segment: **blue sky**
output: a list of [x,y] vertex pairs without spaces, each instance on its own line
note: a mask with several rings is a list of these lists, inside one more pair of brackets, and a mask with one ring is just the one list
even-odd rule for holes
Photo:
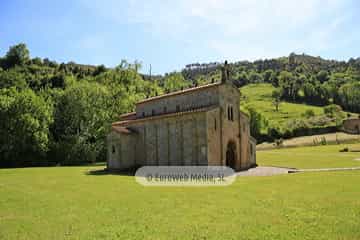
[[283,56],[287,56],[290,52],[305,53],[326,58],[344,60],[360,56],[360,1],[334,0],[304,0],[300,1],[278,0],[180,0],[176,1],[144,0],[76,0],[70,1],[0,0],[0,55],[4,55],[10,46],[20,42],[26,43],[33,57],[47,57],[58,62],[74,61],[85,64],[104,64],[109,67],[117,66],[123,58],[129,61],[140,60],[143,64],[142,72],[148,72],[149,64],[152,64],[153,73],[161,73],[182,69],[185,64],[197,62],[252,60]]

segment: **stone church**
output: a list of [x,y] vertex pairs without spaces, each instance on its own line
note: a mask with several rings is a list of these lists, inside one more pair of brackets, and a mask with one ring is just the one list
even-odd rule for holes
[[226,61],[222,69],[222,78],[221,82],[195,87],[150,98],[138,102],[134,112],[121,115],[119,121],[112,124],[112,130],[107,137],[108,151],[107,169],[125,169],[143,166],[155,165],[186,166],[197,165],[228,166],[236,170],[246,169],[256,165],[256,140],[250,136],[249,121],[248,115],[240,111],[240,90],[229,80],[229,72]]

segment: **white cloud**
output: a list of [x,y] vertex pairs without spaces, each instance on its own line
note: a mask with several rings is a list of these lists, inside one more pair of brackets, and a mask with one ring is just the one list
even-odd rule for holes
[[287,54],[291,51],[321,51],[333,46],[332,39],[345,21],[347,16],[348,1],[336,0],[304,0],[300,1],[278,0],[183,0],[176,1],[146,0],[130,0],[125,4],[115,0],[108,1],[85,1],[84,4],[98,12],[105,18],[111,19],[119,24],[129,23],[140,27],[150,34],[175,41],[183,41],[201,47],[206,47],[220,55],[232,58],[253,58],[277,56]]

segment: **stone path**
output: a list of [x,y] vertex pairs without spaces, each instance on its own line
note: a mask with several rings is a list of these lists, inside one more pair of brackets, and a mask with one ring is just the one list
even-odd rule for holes
[[236,176],[270,176],[275,175],[292,173],[307,172],[312,172],[331,171],[337,171],[356,170],[360,170],[360,167],[339,168],[330,168],[310,169],[302,169],[286,168],[278,167],[262,166],[258,166],[260,167],[253,168],[243,171],[238,172]]
[[360,167],[348,167],[346,168],[328,168],[312,169],[293,169],[289,171],[289,173],[304,172],[313,172],[330,171],[338,171],[355,170],[360,170]]
[[290,170],[296,170],[294,169],[287,168],[275,167],[260,166],[258,167],[249,169],[245,171],[241,171],[237,173],[237,176],[269,176],[283,174],[288,174]]

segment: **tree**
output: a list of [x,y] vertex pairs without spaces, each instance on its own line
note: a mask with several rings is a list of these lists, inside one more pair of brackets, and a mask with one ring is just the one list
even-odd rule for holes
[[263,76],[264,82],[269,83],[270,83],[274,74],[274,71],[270,69],[268,70],[266,70],[263,74]]
[[250,120],[250,131],[251,135],[255,137],[256,138],[260,136],[261,134],[261,129],[263,120],[262,115],[255,110],[256,109],[250,108],[248,109]]
[[165,77],[164,83],[164,87],[165,91],[170,92],[186,88],[187,87],[190,85],[184,78],[181,73],[174,72],[169,74]]
[[308,109],[304,112],[303,116],[304,116],[308,119],[315,116],[315,114],[313,110],[312,109]]
[[360,111],[360,82],[353,82],[351,83],[347,83],[340,87],[339,92],[339,101],[341,105],[345,109],[350,111],[359,113]]
[[278,112],[280,103],[281,95],[281,93],[279,89],[276,89],[272,92],[273,104],[274,105],[277,112]]
[[283,98],[288,99],[293,99],[294,90],[293,87],[295,80],[294,82],[294,77],[291,72],[286,71],[282,71],[279,75],[279,86],[281,89],[281,94]]
[[30,55],[29,51],[24,43],[21,43],[14,46],[10,47],[8,51],[5,56],[4,60],[5,62],[6,68],[10,68],[16,66],[14,65],[19,65],[21,66],[30,61]]
[[262,75],[254,71],[251,71],[248,75],[248,79],[250,83],[260,83],[264,82],[263,77]]
[[55,113],[55,120],[52,129],[52,133],[56,142],[52,149],[53,157],[65,164],[77,164],[87,162],[93,162],[99,159],[104,160],[105,146],[105,136],[108,130],[108,126],[113,119],[113,113],[110,108],[114,103],[110,93],[105,87],[95,83],[81,82],[73,85],[65,90],[63,95],[59,97]]
[[51,104],[47,103],[42,97],[38,96],[30,89],[19,91],[13,87],[6,89],[0,89],[0,166],[5,167],[12,167],[27,166],[43,164],[46,163],[41,161],[45,159],[49,144],[49,125],[53,122]]
[[0,88],[6,88],[15,87],[19,89],[25,89],[27,86],[27,84],[25,79],[25,75],[15,68],[10,69],[5,71],[0,71]]
[[316,77],[319,82],[322,83],[323,83],[329,80],[329,77],[327,71],[321,70],[323,71],[321,71],[318,73],[317,73]]

